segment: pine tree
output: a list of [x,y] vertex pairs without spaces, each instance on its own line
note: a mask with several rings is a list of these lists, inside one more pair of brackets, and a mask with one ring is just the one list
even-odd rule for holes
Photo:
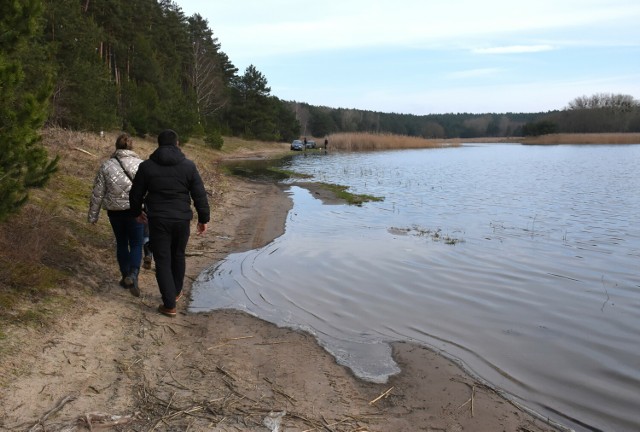
[[37,37],[41,35],[39,26],[43,8],[42,0],[24,0],[20,1],[0,0],[2,14],[0,18],[0,103],[0,221],[19,209],[27,200],[29,188],[43,186],[57,167],[57,158],[50,160],[45,149],[41,146],[38,131],[42,126],[46,118],[49,98],[51,94],[51,82],[44,58],[42,43]]

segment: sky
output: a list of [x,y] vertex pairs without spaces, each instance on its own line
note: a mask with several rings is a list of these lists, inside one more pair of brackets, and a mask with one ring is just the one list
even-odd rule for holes
[[640,100],[640,1],[634,0],[333,0],[173,0],[188,17],[197,13],[207,20],[223,51],[242,74],[249,65],[255,66],[267,79],[272,95],[284,100],[308,103],[312,105],[418,115],[453,113],[530,113],[564,109],[574,98],[602,93],[626,94]]

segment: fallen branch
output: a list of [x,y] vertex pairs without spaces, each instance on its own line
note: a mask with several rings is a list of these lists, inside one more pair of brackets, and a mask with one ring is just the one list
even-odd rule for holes
[[76,399],[78,397],[75,395],[68,395],[58,401],[58,402],[52,409],[47,412],[42,416],[40,418],[29,430],[29,432],[35,432],[40,425],[44,430],[44,423],[50,416],[54,414],[60,410],[68,403]]

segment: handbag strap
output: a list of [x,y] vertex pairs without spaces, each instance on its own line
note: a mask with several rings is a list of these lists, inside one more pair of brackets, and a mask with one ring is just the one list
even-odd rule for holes
[[132,182],[133,182],[133,178],[125,168],[123,164],[120,159],[116,156],[113,157],[117,160],[121,167],[123,171],[130,180]]

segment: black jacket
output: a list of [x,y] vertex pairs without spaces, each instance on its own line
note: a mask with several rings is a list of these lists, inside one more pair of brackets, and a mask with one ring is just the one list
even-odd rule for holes
[[191,199],[197,211],[199,223],[208,223],[210,219],[210,210],[206,192],[200,175],[194,163],[186,157],[178,147],[173,145],[162,145],[157,148],[148,159],[140,164],[129,195],[130,207],[133,215],[140,215],[144,201],[149,219],[156,219],[191,220],[193,216],[191,205]]

